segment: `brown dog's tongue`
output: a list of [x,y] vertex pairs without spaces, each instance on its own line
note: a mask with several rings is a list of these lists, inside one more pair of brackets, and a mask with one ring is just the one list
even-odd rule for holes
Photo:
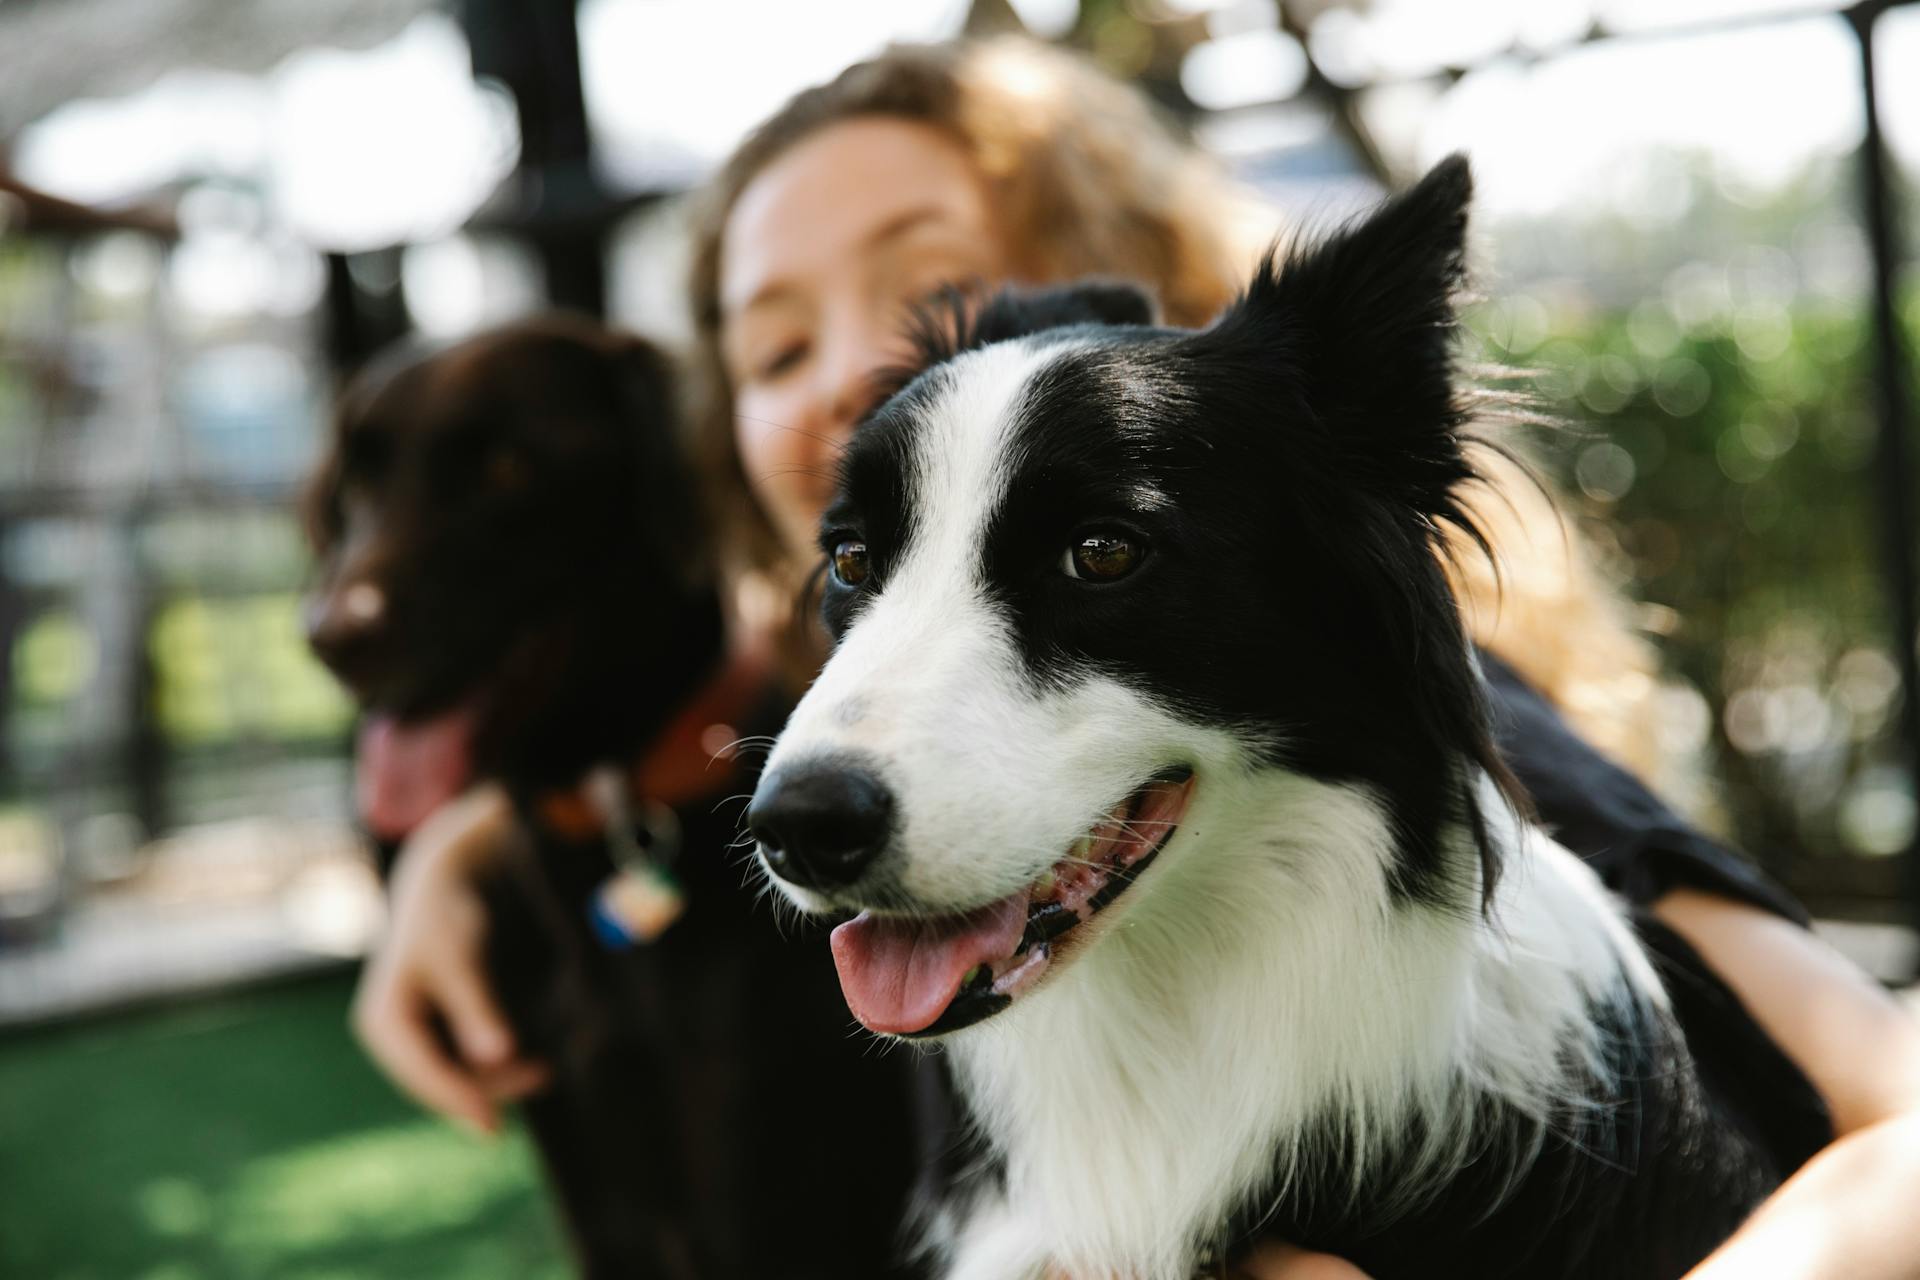
[[956,996],[967,973],[977,965],[994,963],[1012,957],[1025,931],[1029,900],[1025,890],[966,915],[928,921],[876,917],[867,912],[832,931],[831,946],[845,997],[854,1016],[871,1031],[906,1035],[932,1026]]
[[375,836],[397,840],[407,835],[441,805],[458,795],[470,781],[472,710],[459,708],[430,719],[402,723],[385,715],[367,715],[361,726],[356,756],[356,803],[362,821]]

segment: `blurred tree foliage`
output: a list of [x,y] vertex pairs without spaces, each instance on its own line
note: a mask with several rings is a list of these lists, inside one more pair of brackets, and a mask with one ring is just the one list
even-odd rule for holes
[[[1484,307],[1474,322],[1493,360],[1532,371],[1533,391],[1566,425],[1540,434],[1542,460],[1578,509],[1590,539],[1634,585],[1671,670],[1705,697],[1705,709],[1681,696],[1670,730],[1705,746],[1723,788],[1725,819],[1740,844],[1784,872],[1806,856],[1896,853],[1912,830],[1912,799],[1893,764],[1897,693],[1875,477],[1874,372],[1863,298],[1817,297],[1788,279],[1743,293],[1720,262],[1692,261],[1672,267],[1662,288],[1639,302],[1553,302],[1525,293]],[[1920,331],[1920,289],[1909,289],[1904,308],[1909,338]]]

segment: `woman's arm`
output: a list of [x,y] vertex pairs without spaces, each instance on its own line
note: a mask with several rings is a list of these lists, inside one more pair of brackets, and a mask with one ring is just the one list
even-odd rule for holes
[[1690,1280],[1794,1280],[1920,1277],[1920,1092],[1920,1022],[1858,969],[1805,929],[1766,912],[1707,892],[1680,888],[1656,900],[1653,911],[1688,942],[1744,1003],[1753,1017],[1821,1094],[1833,1119],[1837,1139],[1777,1190],[1733,1237],[1688,1275]]
[[519,1056],[510,1027],[495,998],[485,966],[487,909],[476,879],[503,856],[514,831],[511,804],[499,787],[482,786],[439,809],[409,838],[397,860],[390,888],[387,933],[363,970],[351,1013],[352,1027],[372,1058],[398,1086],[424,1105],[478,1132],[492,1132],[498,1124],[496,1104],[535,1092],[547,1082],[547,1067]]
[[[1679,888],[1654,902],[1655,913],[1686,940],[1743,1002],[1754,1018],[1826,1100],[1837,1138],[1780,1187],[1724,1245],[1689,1273],[1688,1280],[1883,1280],[1920,1277],[1920,1039],[1920,1022],[1858,969],[1805,929],[1771,913],[1707,892]],[[1249,1280],[1366,1280],[1361,1271],[1336,1258],[1277,1246],[1257,1254],[1246,1267]]]

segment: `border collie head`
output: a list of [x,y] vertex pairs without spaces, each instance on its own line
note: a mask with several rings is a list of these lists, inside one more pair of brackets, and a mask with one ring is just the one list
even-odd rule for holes
[[[1471,182],[1466,161],[1455,156],[1373,214],[1317,245],[1264,263],[1244,295],[1204,332],[1156,327],[1146,298],[1111,284],[998,297],[855,435],[820,540],[829,564],[823,609],[837,648],[779,740],[748,815],[762,858],[790,899],[808,912],[861,912],[832,941],[851,1009],[871,1030],[900,1035],[943,1034],[1000,1011],[1114,926],[1120,893],[1132,924],[1175,909],[1167,887],[1205,874],[1208,830],[1228,821],[1228,797],[1253,782],[1303,778],[1354,788],[1381,818],[1383,851],[1370,874],[1383,901],[1471,909],[1495,875],[1473,796],[1476,770],[1503,776],[1488,742],[1476,671],[1438,556],[1441,525],[1471,527],[1458,491],[1471,478],[1451,356]],[[1235,891],[1216,879],[1186,904]]]

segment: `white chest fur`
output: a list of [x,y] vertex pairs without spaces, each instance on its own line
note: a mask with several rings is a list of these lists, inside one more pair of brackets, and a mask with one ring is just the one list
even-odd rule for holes
[[1462,1139],[1474,1101],[1488,1093],[1543,1116],[1575,1089],[1568,1059],[1601,1069],[1590,1034],[1595,1004],[1658,991],[1615,906],[1583,865],[1539,832],[1517,825],[1488,787],[1486,813],[1508,856],[1492,918],[1394,901],[1387,886],[1389,835],[1380,806],[1361,789],[1269,774],[1235,783],[1217,780],[1108,932],[1044,988],[953,1042],[955,1076],[1006,1167],[1006,1195],[959,1209],[948,1253],[952,1280],[1040,1277],[1050,1264],[1076,1276],[1187,1280],[1195,1258],[1246,1200],[1313,1154],[1305,1146],[1335,1116],[1353,1151],[1376,1152],[1418,1115],[1436,1165]]

